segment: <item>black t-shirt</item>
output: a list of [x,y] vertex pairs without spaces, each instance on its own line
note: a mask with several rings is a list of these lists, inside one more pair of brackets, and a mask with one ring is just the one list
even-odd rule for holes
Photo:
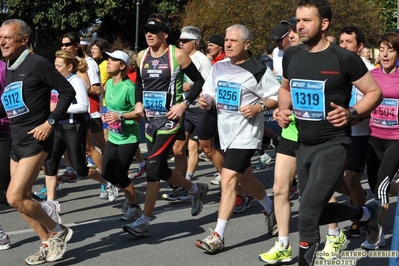
[[[75,91],[72,86],[54,67],[48,60],[40,56],[32,54],[28,55],[18,68],[15,71],[7,70],[6,75],[6,86],[18,82],[22,82],[22,100],[26,106],[27,111],[20,115],[12,117],[10,121],[11,136],[14,143],[18,145],[26,145],[35,140],[32,135],[26,133],[43,123],[50,117],[57,122],[63,117],[75,96]],[[50,95],[53,88],[57,90],[59,94],[59,98],[56,109],[50,115]],[[5,110],[2,102],[0,100],[0,114],[5,117]]]
[[[324,97],[324,106],[325,116],[318,121],[307,120],[305,115],[301,118],[296,115],[297,124],[300,141],[309,144],[317,144],[338,136],[350,136],[350,124],[340,127],[336,127],[324,118],[333,109],[330,104],[332,102],[347,109],[350,100],[352,87],[352,82],[357,81],[366,74],[368,70],[358,55],[354,53],[342,48],[335,44],[331,44],[326,50],[315,53],[310,53],[304,49],[304,45],[296,46],[290,48],[284,53],[283,62],[283,76],[290,81],[295,80],[304,80],[318,85],[325,82]],[[295,102],[297,95],[291,86],[291,95]],[[300,98],[305,103],[308,99],[306,98]],[[300,88],[296,92],[301,92]],[[309,101],[313,100],[310,96]]]

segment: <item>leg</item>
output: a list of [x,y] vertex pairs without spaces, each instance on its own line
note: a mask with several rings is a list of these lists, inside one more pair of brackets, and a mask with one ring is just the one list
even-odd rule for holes
[[190,139],[189,138],[188,145],[188,153],[187,168],[187,172],[186,177],[187,179],[187,175],[190,174],[193,176],[195,172],[198,165],[199,157],[198,159],[199,146],[198,142],[194,140]]

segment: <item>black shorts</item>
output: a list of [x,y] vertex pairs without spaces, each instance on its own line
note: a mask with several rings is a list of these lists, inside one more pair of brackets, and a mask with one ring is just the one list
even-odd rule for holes
[[348,160],[346,169],[353,172],[362,173],[364,170],[366,162],[368,146],[369,138],[369,136],[352,136],[352,144],[349,151],[348,156]]
[[277,147],[277,151],[278,153],[293,157],[296,157],[297,142],[291,140],[285,139],[285,138],[281,136],[280,139],[279,144]]
[[103,131],[103,123],[101,119],[102,118],[90,118],[89,123],[89,128],[92,134],[98,133]]
[[256,150],[254,148],[253,150],[247,149],[227,149],[224,155],[224,163],[223,168],[224,168],[243,174],[247,168],[251,166],[251,159]]
[[184,123],[185,131],[191,134],[195,131],[195,133],[199,140],[207,140],[213,138],[215,134],[216,125],[213,118],[210,114],[210,111],[199,108],[191,108],[185,112],[185,118]]
[[54,139],[54,133],[52,132],[48,138],[44,141],[31,141],[26,145],[22,145],[13,143],[11,147],[10,157],[13,161],[18,162],[22,159],[25,158],[31,157],[38,154],[42,151],[44,151],[50,155],[52,151]]

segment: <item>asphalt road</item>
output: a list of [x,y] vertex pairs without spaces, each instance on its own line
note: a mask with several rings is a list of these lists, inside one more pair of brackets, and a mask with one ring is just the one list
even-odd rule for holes
[[[211,185],[202,213],[196,217],[190,216],[190,202],[169,203],[161,199],[162,194],[170,191],[166,183],[161,183],[161,188],[150,229],[150,235],[145,238],[136,238],[122,231],[122,227],[126,222],[120,221],[121,213],[120,209],[124,201],[123,194],[114,202],[99,199],[100,186],[89,179],[80,179],[76,184],[62,184],[62,189],[58,193],[63,223],[74,230],[74,234],[68,245],[68,249],[62,260],[48,265],[159,265],[172,266],[235,265],[265,265],[257,259],[259,254],[268,251],[277,239],[265,234],[264,217],[261,213],[262,209],[259,203],[255,202],[243,214],[234,214],[228,225],[225,235],[225,248],[223,252],[211,256],[193,245],[197,239],[202,239],[209,235],[209,228],[215,228],[219,203],[217,195],[218,190],[216,186]],[[0,251],[0,265],[24,265],[23,259],[37,251],[40,244],[38,238],[15,210],[0,205],[0,223],[11,238],[12,249]],[[292,202],[292,215],[290,229],[290,242],[293,247],[293,261],[286,265],[296,265],[298,252],[298,232],[297,228],[299,203],[295,198]],[[273,160],[265,170],[256,171],[256,175],[264,184],[269,195],[272,195],[273,171],[275,152],[270,150]],[[339,265],[359,265],[363,266],[388,265],[388,258],[373,258],[361,256],[355,260],[349,259]],[[208,162],[201,162],[195,175],[196,181],[209,183],[216,169]],[[392,220],[396,206],[397,197],[391,197],[391,206],[385,229],[387,245],[383,250],[390,250],[393,224]],[[348,239],[343,248],[347,251],[361,251],[360,244],[364,241],[364,237],[355,239]],[[145,191],[146,179],[134,179],[133,182],[138,190]],[[39,191],[44,180],[41,173],[34,186],[34,191]],[[341,202],[349,202],[345,196],[337,194],[337,199]],[[325,241],[326,226],[321,226],[321,238]],[[341,228],[350,224],[350,222],[340,223]],[[366,179],[362,179],[364,187],[368,187]],[[254,155],[253,163],[255,166],[258,157]],[[132,163],[131,170],[137,167],[137,163]]]

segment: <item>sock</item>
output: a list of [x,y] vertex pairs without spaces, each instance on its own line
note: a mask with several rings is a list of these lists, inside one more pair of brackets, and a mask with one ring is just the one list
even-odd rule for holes
[[198,185],[195,183],[193,183],[192,187],[189,191],[189,194],[194,195],[198,193],[199,189]]
[[228,221],[220,219],[217,219],[217,223],[216,227],[214,231],[219,234],[220,237],[223,241],[224,237],[224,232],[227,226],[228,222]]
[[284,247],[285,248],[287,249],[289,247],[289,243],[288,236],[278,236],[278,241],[282,243]]
[[142,218],[143,218],[147,226],[150,225],[151,217],[145,216],[143,213],[141,217]]
[[268,214],[270,214],[273,209],[273,203],[270,198],[269,198],[267,194],[262,200],[258,200],[258,201],[263,207]]
[[56,227],[48,231],[51,233],[54,232],[59,232],[63,229],[62,228],[58,223],[56,226]]
[[359,220],[359,221],[364,222],[370,219],[372,215],[370,211],[366,206],[362,206],[363,214]]
[[328,228],[328,235],[338,237],[340,236],[340,232],[339,227],[334,228],[336,229],[332,229]]
[[186,177],[185,178],[190,181],[193,177],[194,173],[190,172],[186,172]]
[[146,161],[145,160],[139,164],[139,167],[143,168],[146,164]]
[[73,167],[69,166],[68,167],[67,165],[66,170],[69,174],[72,174],[74,171]]

